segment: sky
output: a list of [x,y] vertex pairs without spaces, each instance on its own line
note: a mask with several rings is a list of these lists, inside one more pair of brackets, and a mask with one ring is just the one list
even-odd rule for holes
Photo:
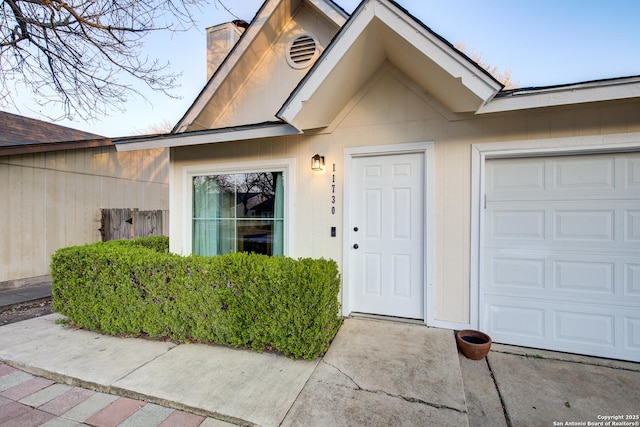
[[[635,0],[397,0],[398,3],[435,32],[453,44],[463,43],[468,51],[480,54],[483,62],[502,70],[511,70],[511,79],[520,87],[538,87],[610,78],[640,75],[640,2]],[[109,116],[92,122],[62,120],[55,123],[110,137],[117,137],[149,133],[151,128],[165,122],[175,125],[189,107],[206,83],[206,27],[240,18],[250,23],[264,0],[222,0],[235,17],[213,2],[196,16],[198,26],[185,33],[155,33],[146,38],[146,54],[170,63],[171,71],[182,74],[179,80],[180,87],[176,92],[181,99],[172,99],[140,87],[146,98],[133,97],[125,104],[126,112],[112,111]],[[13,113],[48,121],[50,117],[60,116],[60,112],[44,110],[31,101],[27,94],[17,94],[16,101],[17,107],[7,110]],[[350,14],[360,2],[356,0],[335,0],[343,8]]]

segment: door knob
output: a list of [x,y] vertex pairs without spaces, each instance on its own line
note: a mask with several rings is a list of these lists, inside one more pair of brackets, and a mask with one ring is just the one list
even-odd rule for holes
[[359,247],[359,245],[358,244],[354,244],[353,247],[354,249],[358,249]]
[[354,229],[354,232],[356,232],[360,229],[358,227],[354,227],[353,231]]

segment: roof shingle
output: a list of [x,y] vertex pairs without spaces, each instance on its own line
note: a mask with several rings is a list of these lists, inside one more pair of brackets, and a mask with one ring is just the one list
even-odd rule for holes
[[103,136],[50,123],[6,112],[0,111],[0,147],[5,146],[13,146],[46,143],[78,141],[83,140],[92,140],[104,138]]

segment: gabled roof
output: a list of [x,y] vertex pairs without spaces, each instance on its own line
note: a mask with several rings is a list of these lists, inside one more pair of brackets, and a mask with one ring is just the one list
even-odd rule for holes
[[481,67],[428,28],[392,0],[364,0],[354,12],[350,19],[278,113],[278,117],[302,130],[328,126],[340,110],[357,91],[379,68],[385,61],[389,61],[454,113],[474,112],[494,97],[504,87]]
[[[249,73],[258,61],[264,52],[273,42],[292,14],[303,3],[327,17],[338,28],[342,27],[348,18],[348,14],[331,0],[266,0],[236,44],[205,86],[188,110],[175,126],[172,132],[177,133],[183,132],[203,111],[213,96],[227,80],[233,77],[232,72],[236,69],[240,70],[234,74],[241,78],[245,73]],[[236,84],[242,84],[239,80]]]
[[[172,147],[297,134],[305,131],[329,126],[342,109],[375,74],[386,61],[412,80],[433,99],[453,113],[483,114],[640,97],[640,76],[602,80],[557,86],[503,91],[503,86],[486,71],[444,39],[435,33],[392,0],[363,0],[348,20],[344,11],[329,0],[267,0],[235,47],[170,135],[133,138],[115,141],[120,151],[160,147]],[[318,8],[338,25],[344,19],[341,29],[274,116],[279,121],[180,133],[206,107],[207,103],[236,66],[247,60],[246,66],[255,66],[258,57],[277,31],[276,25],[285,23],[281,8],[303,4]],[[287,9],[290,17],[293,10]]]
[[6,112],[0,112],[0,156],[73,149],[108,145],[112,145],[112,141],[99,135],[63,126]]

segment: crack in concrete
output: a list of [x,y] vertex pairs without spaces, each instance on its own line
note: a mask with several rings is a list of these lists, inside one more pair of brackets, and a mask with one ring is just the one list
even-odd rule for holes
[[321,359],[319,363],[317,363],[312,372],[306,380],[304,384],[300,389],[298,393],[285,413],[278,423],[278,426],[282,426],[285,421],[289,415],[292,409],[309,383],[310,383],[311,379],[317,370],[319,365],[325,359]]
[[163,353],[158,354],[149,360],[146,361],[120,377],[114,380],[108,387],[116,386],[117,383],[123,380],[138,371],[162,357],[169,353],[171,351],[177,348],[180,345],[175,344]]
[[351,381],[356,388],[356,390],[362,390],[362,389],[356,381],[350,376],[341,370],[341,369],[334,365],[327,362],[323,359],[321,362],[335,369],[350,381]]
[[[356,387],[355,391],[361,391],[374,394],[381,394],[389,397],[403,400],[412,403],[417,403],[432,407],[436,409],[444,409],[449,410],[463,414],[468,415],[467,411],[445,405],[435,403],[422,400],[417,398],[394,394],[381,390],[374,390],[363,388],[350,376],[334,365],[322,360],[323,363],[335,369],[352,383]],[[331,384],[333,385],[347,388],[346,386],[338,384]]]
[[487,367],[495,388],[498,394],[499,399],[503,410],[503,414],[507,427],[512,427],[512,423],[508,412],[506,407],[506,403],[501,393],[498,385],[497,380],[491,367],[488,356],[485,359]]
[[[636,369],[629,368],[621,366],[613,366],[601,363],[592,362],[584,360],[570,360],[557,357],[549,356],[544,356],[537,354],[533,354],[527,353],[523,354],[521,353],[504,350],[491,350],[498,353],[516,356],[536,360],[547,360],[563,362],[591,366],[602,367],[617,370],[633,372],[640,372],[640,370]],[[623,361],[623,363],[635,363],[633,362],[629,362]]]

